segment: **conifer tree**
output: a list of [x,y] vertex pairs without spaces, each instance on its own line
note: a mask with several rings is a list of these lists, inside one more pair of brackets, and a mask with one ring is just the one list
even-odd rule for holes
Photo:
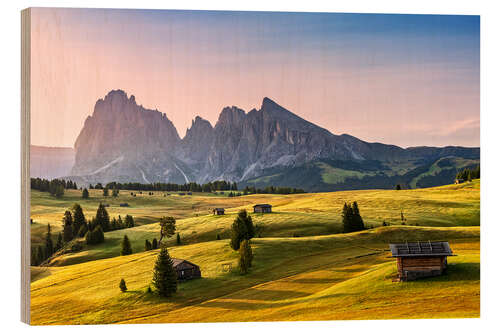
[[216,236],[216,240],[220,240],[221,239],[220,234],[217,234]]
[[233,223],[231,233],[231,240],[230,244],[233,250],[239,250],[240,244],[244,239],[249,240],[254,237],[255,233],[255,228],[253,224],[251,216],[248,215],[246,210],[241,210]]
[[44,252],[44,251],[41,245],[40,244],[37,248],[37,260],[39,266],[45,259]]
[[121,244],[121,255],[127,255],[132,254],[132,251],[131,244],[127,235],[124,235],[124,237]]
[[159,243],[161,246],[161,242],[164,236],[168,238],[172,237],[175,233],[176,225],[176,219],[170,216],[163,216],[165,217],[161,217],[159,222],[161,227],[160,232],[160,238]]
[[61,231],[60,233],[59,231],[56,244],[55,248],[55,252],[56,252],[62,249],[63,245],[63,239]]
[[84,237],[88,230],[88,227],[86,223],[84,224],[80,227],[80,228],[78,232],[78,237]]
[[111,221],[110,228],[112,230],[117,230],[119,229],[117,221],[115,217],[113,217]]
[[87,188],[84,188],[82,192],[82,198],[84,199],[88,199],[89,197],[89,190],[88,192]]
[[118,218],[117,222],[118,228],[119,229],[124,229],[125,227],[121,217],[121,215],[119,215]]
[[30,266],[38,266],[39,262],[38,261],[38,257],[37,248],[32,246],[30,254],[31,252]]
[[180,235],[181,234],[177,233],[176,242],[177,245],[180,245],[181,244],[181,240]]
[[65,243],[71,241],[73,238],[73,232],[72,230],[73,220],[71,212],[67,209],[64,214],[63,221],[63,239]]
[[122,292],[126,292],[127,290],[126,283],[124,279],[122,278],[120,282],[119,287]]
[[150,241],[146,239],[145,242],[145,251],[148,251],[152,249],[152,245]]
[[73,220],[72,228],[74,236],[77,236],[80,229],[86,222],[85,216],[82,208],[79,204],[75,203],[72,208],[72,212]]
[[126,228],[130,228],[134,227],[135,224],[132,216],[127,214],[125,218],[125,226]]
[[239,258],[239,265],[240,273],[243,274],[247,274],[249,269],[251,266],[251,264],[253,257],[252,251],[248,240],[243,240],[240,245],[239,250],[240,257]]
[[98,244],[104,242],[105,238],[104,239],[104,234],[103,230],[99,224],[93,231],[94,235],[95,244]]
[[109,195],[109,191],[107,187],[104,187],[103,190],[103,195],[104,197],[108,197]]
[[118,197],[119,191],[115,186],[112,191],[112,196],[114,197]]
[[362,218],[360,214],[358,205],[356,201],[354,201],[352,205],[353,215],[353,222],[352,220],[353,227],[355,230],[356,231],[360,231],[365,229],[364,223]]
[[158,242],[156,238],[155,237],[152,241],[152,249],[158,249]]
[[63,196],[64,194],[64,186],[62,185],[57,185],[56,188],[55,192],[55,196],[58,198]]
[[167,248],[163,245],[155,263],[152,282],[158,293],[161,296],[167,297],[170,296],[177,291],[177,273],[173,266],[173,262],[169,255]]
[[97,210],[95,220],[96,224],[100,225],[101,226],[103,231],[106,232],[110,230],[110,220],[109,215],[106,209],[102,203],[100,203]]
[[344,233],[348,233],[353,232],[360,231],[365,229],[364,223],[361,216],[360,217],[359,208],[356,201],[352,205],[345,203],[343,208],[342,215],[342,219],[343,229]]
[[45,241],[45,257],[48,258],[53,254],[54,250],[53,241],[52,243],[51,227],[49,223],[47,226],[47,231]]

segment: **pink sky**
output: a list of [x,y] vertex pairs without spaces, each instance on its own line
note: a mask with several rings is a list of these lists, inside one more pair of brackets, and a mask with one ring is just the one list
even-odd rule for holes
[[[32,144],[50,146],[72,146],[87,116],[92,114],[95,101],[114,89],[121,89],[135,96],[138,104],[166,113],[182,137],[196,115],[209,120],[214,126],[222,107],[235,105],[247,111],[259,107],[263,97],[267,96],[294,113],[336,134],[348,133],[364,140],[407,146],[431,145],[436,146],[452,145],[479,146],[479,70],[475,50],[470,51],[466,34],[463,43],[444,34],[442,38],[436,33],[409,30],[406,36],[380,32],[371,38],[332,31],[338,38],[324,40],[310,35],[306,24],[297,24],[301,17],[279,17],[282,22],[291,24],[298,32],[288,34],[286,24],[275,25],[264,16],[245,21],[238,16],[204,17],[202,11],[194,15],[184,12],[165,12],[165,17],[133,11],[100,11],[45,9],[34,9],[32,16],[32,98],[31,136]],[[453,52],[447,50],[446,45],[456,46],[457,50]],[[410,36],[415,42],[407,42]]]

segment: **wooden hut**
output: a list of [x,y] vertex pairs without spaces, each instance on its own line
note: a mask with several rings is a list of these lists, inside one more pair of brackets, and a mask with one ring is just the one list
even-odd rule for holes
[[224,215],[225,213],[225,209],[223,208],[214,208],[213,210],[213,214],[216,215]]
[[390,248],[393,256],[397,259],[398,281],[409,281],[421,278],[441,275],[447,269],[447,256],[454,256],[448,242],[441,241],[439,242],[411,242],[390,244]]
[[196,278],[201,278],[201,272],[199,266],[196,265],[186,260],[180,259],[174,259],[176,258],[172,259],[173,263],[173,266],[177,273],[177,280],[180,281],[184,281]]
[[253,206],[254,212],[255,213],[271,213],[272,211],[272,205],[266,204],[258,204]]

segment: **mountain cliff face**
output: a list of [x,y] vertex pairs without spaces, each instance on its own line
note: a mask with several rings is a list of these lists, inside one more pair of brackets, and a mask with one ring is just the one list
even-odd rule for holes
[[[180,139],[176,129],[166,115],[154,110],[149,110],[137,105],[133,95],[128,98],[126,93],[120,90],[110,91],[104,99],[99,99],[96,103],[93,114],[86,119],[84,126],[75,143],[75,164],[72,170],[72,175],[80,176],[105,182],[116,180],[148,182],[158,179],[165,173],[170,173],[175,161],[173,157],[176,147],[180,144]],[[184,181],[181,173],[177,172],[170,176],[173,180]]]
[[[368,143],[348,135],[336,135],[295,115],[268,98],[264,98],[259,110],[254,109],[247,113],[235,106],[223,108],[214,127],[207,121],[198,116],[194,119],[184,138],[180,139],[176,129],[165,114],[138,106],[133,95],[129,99],[124,91],[116,90],[96,102],[93,115],[88,117],[75,144],[76,157],[72,173],[81,182],[170,182],[181,183],[193,181],[200,183],[222,179],[249,185],[266,186],[270,185],[299,186],[312,190],[334,190],[338,188],[349,188],[350,183],[371,184],[370,177],[376,179],[372,186],[385,188],[394,186],[395,180],[412,181],[393,178],[446,157],[461,157],[460,166],[477,163],[479,158],[479,148],[448,147],[444,148],[422,147],[404,149],[396,146],[377,143]],[[450,168],[454,170],[458,168],[454,161]],[[304,180],[302,175],[315,173]],[[449,169],[446,182],[451,174]]]

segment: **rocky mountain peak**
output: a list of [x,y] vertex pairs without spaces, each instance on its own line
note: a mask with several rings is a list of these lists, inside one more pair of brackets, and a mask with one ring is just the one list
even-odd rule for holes
[[[404,149],[394,146],[365,142],[348,135],[338,136],[298,116],[267,97],[263,98],[260,110],[253,109],[248,113],[235,106],[223,108],[215,125],[197,115],[182,140],[166,114],[137,105],[135,97],[122,90],[113,90],[96,103],[93,114],[86,119],[84,126],[75,143],[76,156],[72,174],[92,183],[114,181],[187,183],[194,181],[201,183],[222,179],[244,183],[253,180],[263,181],[272,180],[269,185],[292,185],[317,189],[330,188],[323,184],[319,175],[323,170],[319,167],[307,177],[302,176],[304,164],[315,169],[320,161],[333,161],[332,168],[345,165],[350,168],[358,165],[362,169],[369,165],[375,169],[370,171],[389,170],[382,163],[396,163],[423,159],[430,160],[437,157],[458,156],[469,158],[479,158],[479,149],[443,148]],[[378,187],[379,177],[373,180]]]
[[245,117],[245,111],[235,106],[231,106],[233,107],[225,107],[220,114],[217,122],[215,127],[230,124],[238,123],[243,121]]

